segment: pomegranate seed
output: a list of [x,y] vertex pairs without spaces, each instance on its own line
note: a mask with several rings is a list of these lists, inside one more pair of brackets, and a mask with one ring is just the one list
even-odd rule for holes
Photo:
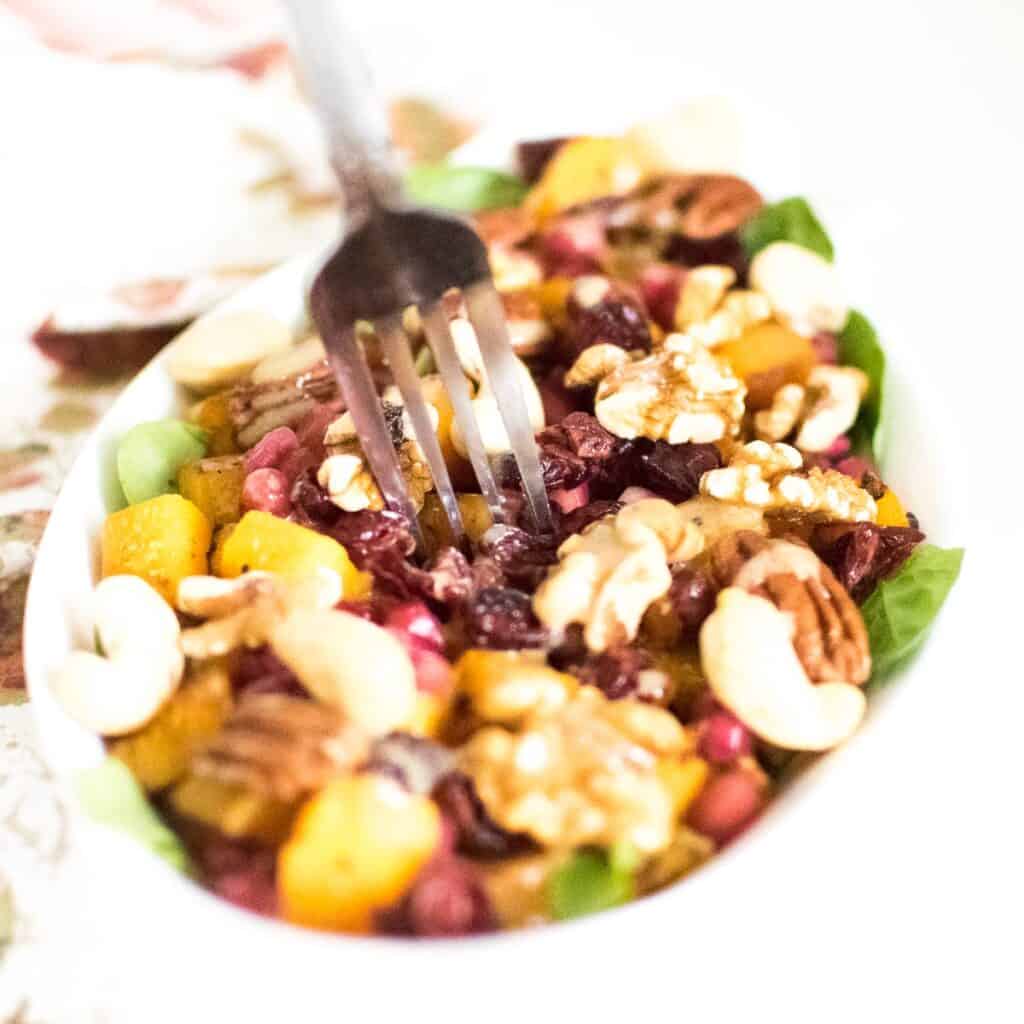
[[283,473],[276,469],[265,467],[249,473],[244,482],[241,501],[244,508],[266,512],[279,517],[287,516],[291,507],[289,494],[290,483]]
[[252,448],[246,453],[245,462],[247,474],[259,469],[270,467],[277,467],[285,456],[299,447],[299,442],[295,433],[290,428],[282,426],[274,429],[267,434]]
[[404,642],[412,641],[420,646],[424,646],[437,652],[443,651],[444,639],[440,623],[423,602],[413,601],[398,605],[389,611],[385,618],[385,625],[394,629],[403,635]]
[[453,670],[451,664],[440,654],[432,650],[414,647],[410,652],[416,675],[417,689],[427,694],[444,695],[451,690],[453,683]]
[[688,824],[717,843],[722,844],[738,836],[755,818],[763,807],[763,796],[757,780],[747,772],[740,769],[732,769],[712,779],[705,787],[691,806],[687,815]]
[[712,763],[725,765],[751,752],[752,746],[752,737],[746,726],[728,711],[717,711],[701,723],[701,731],[699,745],[700,754]]

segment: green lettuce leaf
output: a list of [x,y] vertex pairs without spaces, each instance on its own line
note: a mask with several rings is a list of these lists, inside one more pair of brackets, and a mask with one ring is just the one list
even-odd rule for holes
[[179,839],[158,817],[129,768],[115,757],[107,757],[102,763],[80,774],[76,781],[76,790],[84,810],[94,821],[123,832],[142,844],[177,870],[187,872],[190,867],[189,856]]
[[775,242],[784,241],[796,244],[815,252],[830,262],[834,260],[834,250],[831,240],[805,198],[791,197],[766,206],[741,229],[741,240],[748,257],[752,257],[762,249]]
[[845,326],[838,336],[838,351],[840,363],[860,368],[868,376],[869,388],[861,407],[851,435],[855,448],[874,452],[876,457],[881,457],[884,438],[882,431],[886,357],[874,328],[864,315],[854,309],[849,315]]
[[868,633],[873,665],[872,682],[880,682],[918,649],[959,574],[964,553],[963,548],[945,549],[927,543],[917,548],[897,574],[881,582],[861,608]]
[[416,202],[453,211],[469,213],[495,208],[519,205],[529,187],[518,177],[496,170],[478,167],[456,166],[439,163],[414,165],[406,174],[405,183],[409,195]]
[[628,902],[635,894],[634,874],[639,861],[638,853],[629,844],[619,844],[608,850],[585,849],[577,851],[548,877],[547,896],[549,910],[555,920],[566,920],[607,909]]

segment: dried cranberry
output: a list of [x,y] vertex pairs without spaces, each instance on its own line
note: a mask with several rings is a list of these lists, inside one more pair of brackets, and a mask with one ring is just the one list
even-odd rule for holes
[[506,527],[485,536],[481,544],[481,553],[492,561],[509,583],[533,590],[545,576],[548,568],[556,560],[555,545],[551,539],[539,536],[514,527]]
[[581,391],[568,389],[563,382],[568,367],[562,365],[554,365],[536,381],[544,410],[545,422],[551,424],[558,424],[572,413],[585,409],[587,399]]
[[497,921],[485,889],[471,867],[450,856],[437,856],[426,865],[408,891],[396,906],[377,914],[376,923],[378,930],[384,934],[409,935],[428,937],[454,937],[497,930]]
[[484,588],[474,595],[466,605],[463,618],[468,646],[491,649],[508,650],[542,646],[547,638],[546,630],[535,617],[529,595],[511,588]]
[[633,443],[621,439],[610,433],[590,414],[582,411],[572,413],[561,422],[545,429],[536,436],[547,489],[571,489],[585,482],[591,483],[603,497],[622,489],[619,485],[629,473],[629,456]]
[[567,669],[582,682],[597,687],[608,698],[614,700],[638,695],[640,688],[640,673],[652,667],[651,656],[638,647],[621,646],[587,656],[582,662]]
[[906,560],[916,546],[924,540],[925,534],[911,527],[880,526],[870,523],[824,523],[816,526],[808,539],[811,547],[833,572],[844,587],[858,603],[863,602],[875,588],[879,581],[893,574]]
[[746,254],[738,235],[734,232],[714,238],[704,239],[688,238],[678,234],[672,238],[663,252],[663,259],[690,268],[709,264],[724,265],[732,268],[741,282],[745,280],[749,265]]
[[599,270],[604,255],[607,250],[607,238],[606,234],[607,214],[603,209],[595,206],[567,212],[545,227],[538,237],[536,252],[543,265],[546,275],[573,277]]
[[236,695],[276,693],[304,697],[308,696],[307,692],[294,674],[273,652],[267,645],[255,648],[244,648],[236,655],[231,674],[231,682]]
[[548,163],[562,146],[570,139],[565,136],[534,140],[529,140],[521,142],[517,145],[515,154],[516,164],[523,179],[529,184],[533,184],[538,181]]
[[491,818],[476,791],[471,778],[457,771],[444,776],[436,785],[432,795],[446,817],[454,824],[456,849],[465,856],[486,860],[502,859],[528,852],[535,847],[529,836],[509,832],[500,826]]
[[290,496],[292,509],[292,517],[301,524],[328,534],[343,514],[341,510],[329,498],[327,494],[317,481],[315,471],[310,469],[295,479]]
[[709,577],[699,570],[683,567],[675,570],[668,594],[670,604],[679,621],[681,633],[684,638],[691,638],[695,637],[704,621],[713,611],[716,597],[716,589]]
[[685,501],[698,493],[702,474],[722,466],[721,454],[714,444],[670,444],[662,440],[639,446],[633,474],[633,482],[649,488],[657,494],[674,502]]
[[604,278],[590,276],[579,279],[570,293],[566,309],[568,323],[559,343],[567,358],[573,360],[584,350],[595,344],[611,344],[627,350],[649,351],[652,343],[650,327],[642,300],[628,288]]
[[393,732],[374,741],[363,770],[388,775],[412,792],[427,795],[450,772],[454,755],[445,747],[431,740],[402,732]]
[[265,916],[275,916],[277,912],[277,898],[275,878],[276,868],[275,851],[249,842],[230,838],[211,832],[194,845],[193,853],[201,879],[218,895],[237,906]]
[[617,501],[603,499],[594,501],[559,518],[556,528],[556,536],[559,543],[574,534],[581,532],[587,527],[598,520],[615,513],[623,506]]
[[549,492],[550,501],[563,515],[567,515],[588,504],[589,496],[589,485],[585,482],[571,488],[557,488]]

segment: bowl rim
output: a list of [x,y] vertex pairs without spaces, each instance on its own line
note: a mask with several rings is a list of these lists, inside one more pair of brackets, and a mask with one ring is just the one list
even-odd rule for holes
[[[692,908],[713,901],[740,861],[751,861],[751,845],[789,842],[799,828],[801,798],[839,771],[857,770],[864,736],[872,731],[873,722],[892,702],[905,700],[922,689],[915,685],[931,666],[941,667],[943,650],[954,642],[945,610],[912,662],[900,672],[899,684],[872,694],[868,715],[857,733],[841,747],[815,759],[767,809],[755,828],[719,852],[698,870],[661,891],[586,919],[462,938],[435,940],[432,948],[458,946],[461,954],[483,955],[512,943],[521,944],[525,933],[538,956],[546,955],[548,944],[586,929],[635,927],[638,919],[673,913],[682,899]],[[53,584],[52,572],[33,571],[26,600],[23,644],[27,693],[47,765],[53,770],[85,832],[93,854],[117,858],[193,912],[227,924],[232,920],[259,935],[312,948],[341,948],[369,956],[381,951],[382,943],[395,950],[422,950],[422,943],[408,938],[319,932],[243,911],[176,871],[131,838],[90,821],[70,787],[73,777],[58,747],[73,729],[95,748],[97,762],[105,756],[102,740],[70,721],[52,698],[43,655],[50,624],[47,620],[47,591]],[[954,487],[953,467],[962,464],[963,446],[929,384],[927,369],[915,364],[910,374],[910,353],[883,328],[887,366],[887,408],[896,395],[915,418],[928,423],[929,452],[944,454],[931,460],[929,484],[943,495],[941,540],[969,537],[967,499],[963,488]],[[133,377],[90,434],[65,479],[38,549],[36,565],[46,571],[55,555],[64,521],[74,522],[73,498],[84,477],[100,482],[103,442],[109,441],[111,426],[133,407],[144,384],[161,374],[174,346],[173,341]],[[302,296],[328,250],[321,246],[301,254],[251,282],[202,317],[206,320],[233,310],[265,306],[268,298],[297,335],[308,321]],[[482,133],[470,143],[473,157],[502,145],[510,151],[509,137],[492,133],[488,142]],[[95,536],[85,540],[94,549]]]

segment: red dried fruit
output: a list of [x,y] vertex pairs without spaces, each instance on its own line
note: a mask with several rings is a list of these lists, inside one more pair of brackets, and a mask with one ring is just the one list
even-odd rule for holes
[[236,654],[231,673],[232,688],[237,698],[245,695],[274,693],[307,698],[308,693],[291,670],[279,660],[267,645],[255,648],[244,648]]
[[565,365],[556,365],[549,369],[537,382],[545,417],[545,422],[549,424],[558,424],[571,414],[583,409],[586,404],[586,398],[580,390],[571,390],[565,387],[564,380],[567,369]]
[[686,272],[678,266],[667,263],[653,263],[645,266],[640,273],[637,285],[650,317],[663,329],[670,332],[675,329],[675,314]]
[[602,499],[594,501],[560,518],[556,525],[556,537],[559,544],[570,536],[583,530],[592,523],[606,516],[616,513],[623,506],[619,501]]
[[532,591],[545,576],[548,568],[556,560],[555,545],[552,539],[538,536],[515,527],[507,527],[484,536],[480,549],[482,554],[489,559],[501,574],[504,581]]
[[276,851],[252,843],[233,839],[211,832],[197,843],[193,851],[199,873],[203,880],[216,894],[239,907],[266,916],[276,916],[278,908],[276,886]]
[[[570,489],[587,482],[603,496],[621,491],[624,479],[628,472],[628,455],[632,448],[632,442],[622,440],[609,432],[591,414],[584,412],[574,412],[565,418],[562,422],[546,428],[537,435],[537,440],[545,482],[549,490],[557,488]],[[510,478],[513,482],[518,479],[513,466],[509,466]]]
[[454,825],[456,851],[466,856],[483,860],[503,859],[527,852],[535,848],[533,841],[525,835],[508,832],[491,818],[477,793],[470,777],[460,772],[451,772],[438,782],[432,794],[447,819]]
[[540,233],[537,242],[537,254],[543,265],[546,276],[574,277],[600,270],[602,261],[607,249],[607,204],[588,204],[588,205],[566,213],[557,218]]
[[632,482],[650,489],[660,496],[674,502],[684,501],[698,494],[701,475],[722,466],[721,454],[715,444],[696,444],[692,443],[673,445],[661,440],[638,445]]
[[597,276],[588,276],[579,279],[570,292],[566,308],[567,327],[559,342],[567,360],[572,361],[584,350],[595,344],[611,344],[627,350],[649,351],[652,344],[649,324],[644,304],[638,296],[625,286]]
[[695,638],[702,624],[714,609],[717,589],[709,577],[701,571],[686,567],[680,567],[674,572],[668,595],[669,602],[679,621],[681,636],[688,639]]
[[481,590],[470,598],[463,612],[463,625],[468,646],[496,650],[510,650],[542,647],[547,639],[547,632],[534,615],[530,595],[511,588],[488,587]]
[[443,651],[444,639],[439,620],[422,601],[412,601],[398,604],[388,611],[384,618],[384,625],[397,631],[408,638],[408,642],[424,646],[437,652]]
[[809,538],[810,545],[856,602],[863,603],[880,581],[892,575],[908,558],[916,546],[925,539],[925,534],[913,527],[891,527],[868,523],[825,523],[816,525]]
[[611,700],[641,696],[640,673],[654,665],[650,656],[642,648],[623,646],[612,648],[599,654],[589,654],[581,661],[567,666],[566,671],[575,676],[583,683],[595,686]]

